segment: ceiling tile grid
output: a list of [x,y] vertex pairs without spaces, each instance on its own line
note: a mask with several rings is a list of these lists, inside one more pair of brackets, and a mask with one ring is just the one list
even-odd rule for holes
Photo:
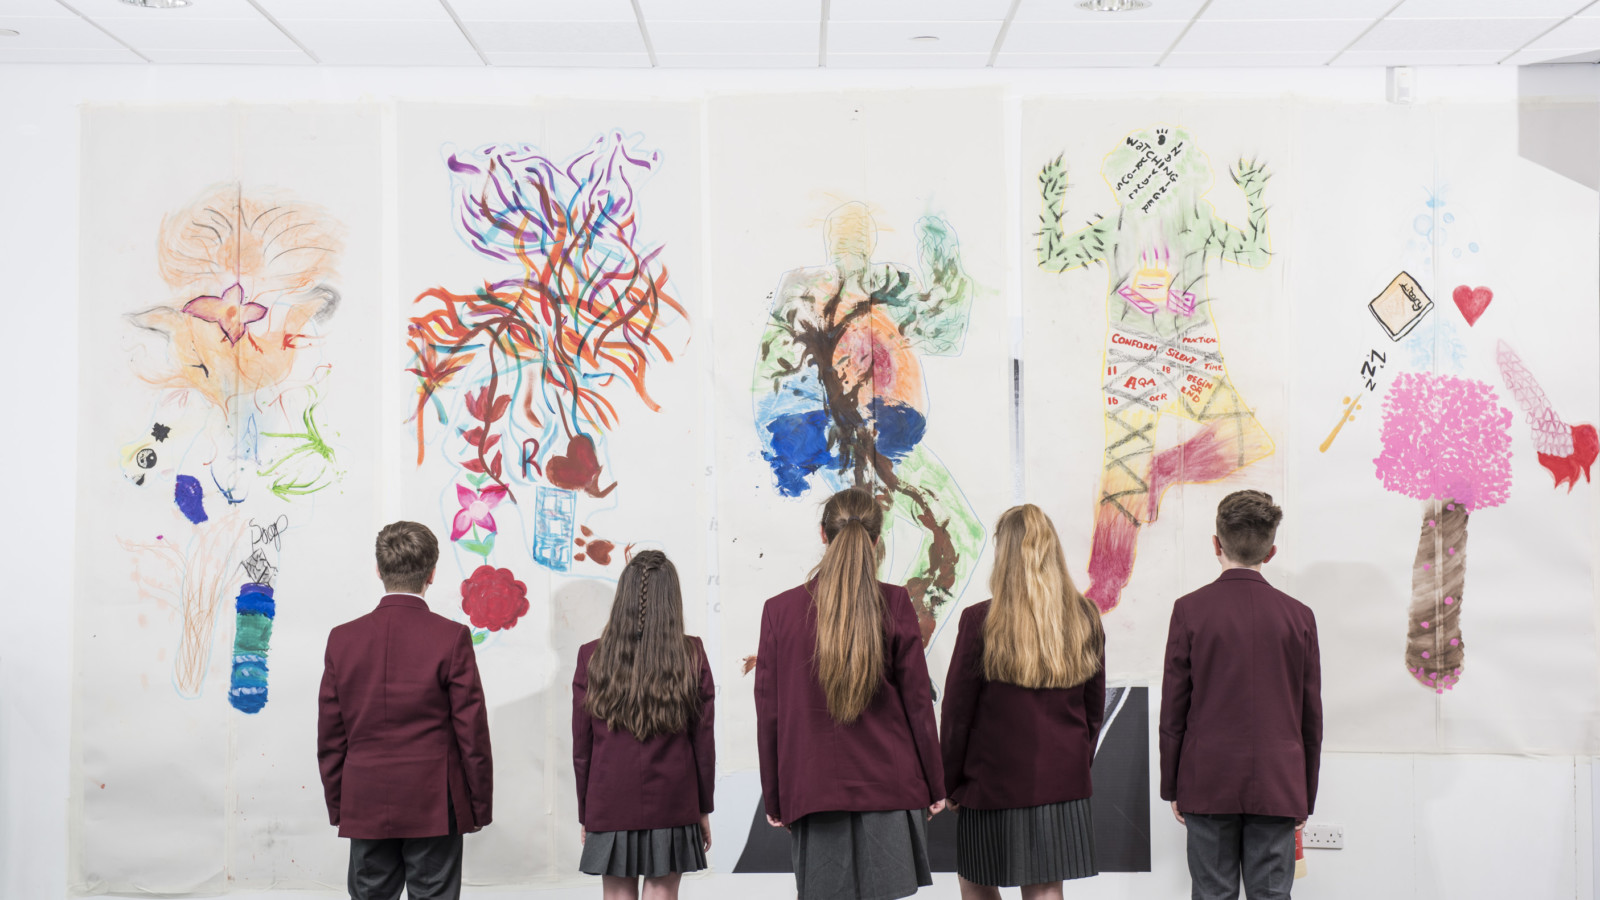
[[925,68],[1166,67],[1472,65],[1590,62],[1600,51],[1600,0],[1153,0],[1148,9],[1113,13],[1084,10],[1076,0],[230,0],[194,0],[183,9],[147,9],[116,0],[0,0],[0,62],[112,62],[452,66],[480,65],[701,68]]

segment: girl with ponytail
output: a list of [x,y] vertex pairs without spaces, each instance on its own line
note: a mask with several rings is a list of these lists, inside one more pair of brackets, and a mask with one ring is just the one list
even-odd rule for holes
[[768,599],[763,612],[755,684],[761,776],[766,814],[771,825],[789,828],[799,900],[885,900],[909,896],[932,882],[926,843],[926,821],[943,808],[944,787],[932,698],[917,616],[906,588],[877,581],[883,512],[876,496],[857,487],[835,494],[824,507],[821,525],[824,555],[807,583]]
[[963,900],[999,900],[1001,886],[1020,886],[1026,900],[1062,897],[1062,881],[1097,875],[1090,810],[1091,767],[1105,710],[1105,637],[1098,608],[1074,587],[1054,525],[1043,511],[1031,504],[1008,509],[997,523],[990,599],[964,610],[946,681],[942,721],[942,747],[947,793],[958,806],[957,867]]
[[642,878],[645,900],[677,898],[680,873],[704,869],[711,840],[709,814],[713,808],[715,757],[713,734],[715,688],[710,665],[699,638],[685,635],[682,599],[676,569],[663,552],[651,550],[634,555],[620,577],[608,622],[599,639],[580,647],[573,684],[573,756],[583,848],[579,870],[603,877],[603,896],[609,900],[640,897],[638,878]]

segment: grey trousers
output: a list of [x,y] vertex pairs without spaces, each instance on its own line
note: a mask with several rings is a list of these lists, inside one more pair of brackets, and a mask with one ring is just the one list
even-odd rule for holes
[[1187,829],[1187,855],[1192,885],[1191,900],[1238,900],[1242,878],[1247,900],[1288,900],[1294,880],[1294,818],[1245,814],[1215,815],[1184,813]]
[[403,886],[407,890],[408,900],[458,900],[460,895],[463,837],[458,834],[449,836],[402,839],[351,839],[347,887],[352,900],[398,900]]

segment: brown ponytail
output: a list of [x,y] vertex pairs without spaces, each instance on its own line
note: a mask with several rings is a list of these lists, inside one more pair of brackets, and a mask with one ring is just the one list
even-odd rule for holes
[[882,680],[885,667],[884,627],[885,607],[877,579],[879,556],[876,544],[882,527],[883,513],[875,497],[865,489],[853,488],[836,493],[823,508],[822,528],[828,544],[816,570],[817,652],[818,673],[832,718],[843,725],[855,721],[873,701]]

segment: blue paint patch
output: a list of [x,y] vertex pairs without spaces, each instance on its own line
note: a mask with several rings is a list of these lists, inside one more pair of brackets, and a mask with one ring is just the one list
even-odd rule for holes
[[203,503],[203,488],[198,479],[189,475],[177,475],[174,491],[174,500],[181,512],[194,524],[205,523],[208,519]]
[[257,583],[242,584],[236,603],[236,624],[229,692],[229,704],[245,714],[257,714],[268,702],[268,655],[275,611],[274,593],[271,586]]
[[781,416],[767,424],[766,429],[770,437],[771,450],[763,454],[775,474],[780,494],[787,497],[797,497],[806,490],[808,477],[821,468],[836,462],[836,456],[830,449],[827,434],[830,423],[828,414],[820,409],[815,411]]
[[926,428],[926,419],[916,408],[893,402],[886,402],[880,398],[874,398],[869,405],[876,429],[876,448],[879,453],[897,461],[910,453],[923,439]]
[[[841,462],[829,439],[832,418],[822,409],[779,415],[765,425],[769,449],[762,454],[776,475],[778,492],[785,497],[797,497],[807,489],[810,476],[825,467],[838,466]],[[875,397],[867,406],[876,432],[875,445],[878,452],[894,461],[904,458],[922,441],[926,428],[926,418],[913,407]]]

